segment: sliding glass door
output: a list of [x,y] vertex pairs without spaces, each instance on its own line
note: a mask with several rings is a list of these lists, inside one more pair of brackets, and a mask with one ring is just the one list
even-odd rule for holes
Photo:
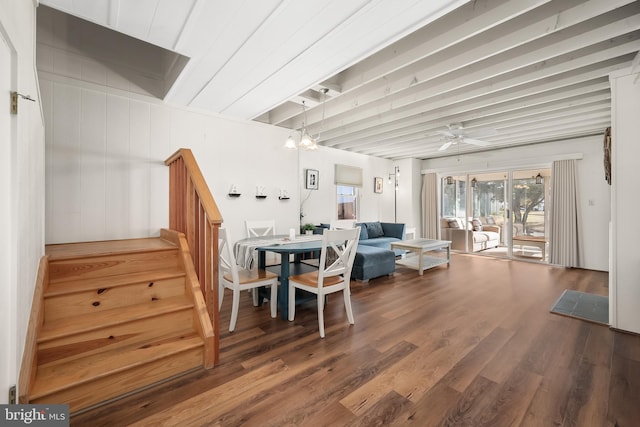
[[468,198],[467,193],[467,175],[462,175],[458,176],[449,176],[442,179],[441,218],[441,239],[451,241],[451,249],[466,252],[469,244],[466,228],[468,215],[467,210],[467,202]]
[[550,169],[537,169],[535,170],[508,170],[488,173],[459,175],[443,177],[441,184],[442,191],[441,206],[441,239],[452,241],[452,249],[460,251],[500,257],[509,257],[547,262],[548,257],[547,216],[549,195]]
[[513,225],[511,242],[513,250],[513,256],[538,260],[544,262],[548,261],[548,241],[547,222],[548,206],[550,183],[550,169],[537,169],[533,170],[523,170],[513,171],[511,198],[512,211],[511,220]]

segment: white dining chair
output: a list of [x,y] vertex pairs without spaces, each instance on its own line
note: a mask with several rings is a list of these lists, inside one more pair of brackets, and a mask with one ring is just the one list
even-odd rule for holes
[[[354,324],[350,295],[350,278],[360,234],[360,226],[352,229],[338,230],[331,230],[325,229],[323,233],[319,269],[320,270],[290,277],[289,282],[288,317],[290,322],[295,319],[295,299],[296,289],[301,289],[317,295],[317,306],[319,331],[321,339],[325,337],[324,324],[324,305],[326,295],[341,291],[343,292],[345,309],[349,323]],[[333,252],[330,261],[328,256],[329,252]]]
[[234,331],[238,315],[240,299],[240,291],[245,290],[250,290],[265,286],[269,286],[271,290],[269,303],[270,303],[271,318],[275,318],[277,314],[277,294],[278,278],[276,274],[263,269],[247,269],[241,268],[237,265],[233,249],[231,248],[228,231],[224,228],[219,228],[219,310],[221,309],[224,295],[225,288],[232,289],[232,310],[229,328],[230,333]]
[[[246,220],[245,223],[246,233],[249,238],[255,237],[276,236],[276,231],[275,220]],[[265,265],[270,266],[279,264],[280,260],[279,256],[273,253],[267,253],[265,256]],[[253,292],[254,298],[254,305],[257,305],[257,296],[256,292]]]
[[330,227],[328,227],[332,230],[341,229],[350,229],[355,228],[356,220],[347,220],[343,219],[341,220],[332,220],[330,223]]
[[259,221],[247,220],[246,219],[245,224],[247,235],[247,237],[275,236],[276,232],[275,220],[263,220]]

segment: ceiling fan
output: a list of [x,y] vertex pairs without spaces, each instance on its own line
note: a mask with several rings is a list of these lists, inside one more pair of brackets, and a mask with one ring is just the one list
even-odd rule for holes
[[[447,126],[449,131],[440,131],[436,132],[446,137],[446,142],[437,151],[443,151],[447,149],[452,145],[462,142],[469,144],[483,147],[491,144],[489,142],[469,137],[461,123],[455,123]],[[480,135],[487,136],[495,134],[497,132],[492,129],[478,129],[472,134],[480,136]]]

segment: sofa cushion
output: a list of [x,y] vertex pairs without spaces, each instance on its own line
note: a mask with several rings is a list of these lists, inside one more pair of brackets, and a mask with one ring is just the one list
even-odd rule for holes
[[387,249],[390,249],[390,243],[401,240],[394,237],[389,237],[383,236],[376,238],[372,239],[368,239],[364,241],[359,241],[359,245],[363,245],[370,246],[379,247]]
[[405,224],[401,223],[393,223],[379,222],[382,227],[385,237],[394,237],[403,240],[405,237]]
[[363,223],[357,223],[355,227],[360,226],[360,234],[359,241],[367,240],[369,238],[367,228],[365,224]]
[[370,239],[379,237],[384,236],[384,232],[380,223],[378,222],[367,222],[366,225],[368,237]]
[[473,232],[473,242],[476,243],[481,243],[491,241],[498,241],[499,239],[499,234],[494,232],[482,231],[480,232]]
[[393,251],[388,250],[373,246],[365,245],[358,245],[351,274],[351,278],[366,281],[373,278],[393,273],[395,270],[395,255]]
[[488,225],[495,225],[496,223],[494,218],[492,217],[494,216],[488,216],[486,217],[485,218],[485,223]]
[[458,229],[462,228],[457,218],[447,219],[448,227],[454,229]]
[[473,218],[475,219],[472,219],[472,225],[473,231],[481,231],[483,230],[483,226],[481,221],[477,218]]

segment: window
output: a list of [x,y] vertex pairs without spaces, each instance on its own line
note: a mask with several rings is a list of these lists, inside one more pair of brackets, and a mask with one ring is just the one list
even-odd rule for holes
[[357,189],[353,186],[347,186],[337,185],[337,219],[357,219]]

